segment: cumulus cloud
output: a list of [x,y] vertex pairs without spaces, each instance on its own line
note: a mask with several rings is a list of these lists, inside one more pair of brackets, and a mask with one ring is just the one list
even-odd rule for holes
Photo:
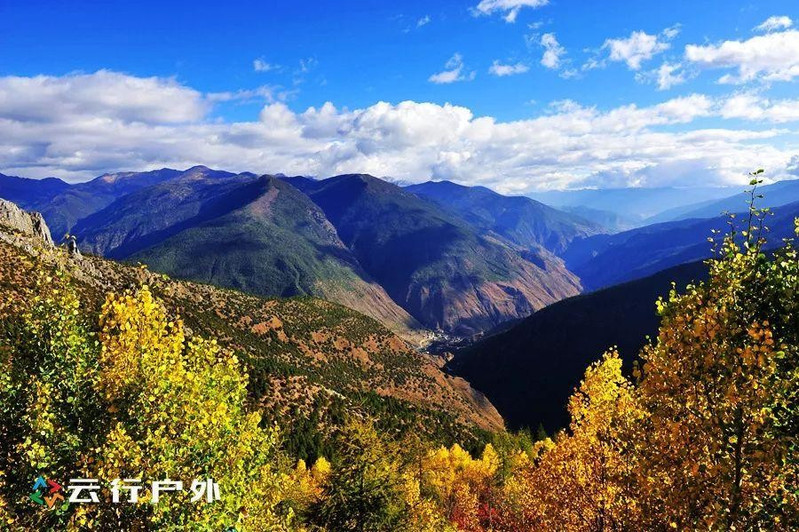
[[464,73],[465,66],[461,54],[455,53],[446,63],[443,71],[432,75],[427,80],[436,84],[447,84],[460,81],[471,80],[476,76],[475,72]]
[[603,67],[606,61],[621,62],[626,63],[629,69],[636,71],[640,69],[643,62],[647,61],[670,48],[670,42],[679,32],[679,25],[664,29],[660,34],[654,35],[641,31],[633,31],[629,37],[608,39],[603,44],[600,50],[600,54],[607,52],[605,59],[593,58],[586,64],[586,69]]
[[744,83],[758,79],[764,81],[790,81],[799,76],[799,30],[781,31],[753,37],[745,41],[725,41],[719,44],[701,45],[688,45],[685,49],[685,58],[703,68],[714,69],[736,69],[738,74],[726,74],[719,79],[719,83]]
[[799,155],[794,155],[791,159],[788,164],[786,170],[789,175],[795,176],[799,176]]
[[496,59],[489,68],[489,73],[499,77],[509,76],[519,74],[525,73],[529,71],[529,66],[522,63],[510,64],[505,64],[501,63]]
[[769,32],[791,28],[793,24],[792,18],[786,16],[772,16],[753,29],[756,31],[763,32]]
[[429,15],[425,15],[417,21],[416,26],[418,28],[420,28],[430,23],[431,22],[431,18]]
[[[554,103],[538,116],[510,122],[475,115],[468,107],[408,101],[397,103],[378,102],[362,109],[342,109],[328,103],[298,113],[279,101],[267,103],[253,120],[229,123],[212,119],[210,98],[172,79],[140,78],[102,71],[95,74],[42,78],[0,77],[0,172],[33,177],[55,176],[78,181],[110,171],[184,167],[200,164],[237,171],[327,176],[352,172],[364,172],[415,182],[439,177],[488,186],[507,193],[524,193],[535,189],[618,185],[657,186],[701,177],[703,183],[738,184],[753,165],[768,167],[772,177],[786,176],[792,159],[799,151],[795,136],[767,124],[799,120],[799,101],[769,101],[752,94],[749,100],[720,99],[698,94],[670,99],[651,106],[626,105],[610,109],[589,108],[571,100]],[[737,129],[699,127],[695,122],[710,118],[721,121],[734,117]],[[754,129],[740,126],[740,120],[757,122]],[[111,89],[128,91],[103,98]]]
[[519,12],[522,8],[527,7],[535,9],[547,5],[550,0],[482,0],[472,11],[477,15],[488,15],[496,13],[502,13],[505,21],[509,23],[515,22]]
[[140,78],[109,71],[102,70],[92,74],[72,74],[62,77],[46,76],[24,77],[10,76],[0,78],[0,116],[25,121],[51,122],[70,117],[91,117],[96,120],[108,119],[129,122],[133,121],[151,124],[188,122],[200,119],[209,111],[209,104],[201,93],[178,83],[174,78]]
[[540,63],[547,68],[552,69],[559,69],[561,65],[561,59],[566,53],[566,49],[559,44],[554,33],[546,33],[541,36],[540,40],[540,44],[545,50]]

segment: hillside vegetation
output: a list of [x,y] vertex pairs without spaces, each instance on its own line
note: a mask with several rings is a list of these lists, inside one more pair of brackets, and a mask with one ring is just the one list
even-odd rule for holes
[[287,444],[305,458],[316,458],[326,448],[325,436],[340,425],[343,413],[354,408],[381,418],[381,430],[420,431],[434,439],[450,442],[464,438],[473,445],[484,437],[484,431],[502,427],[502,420],[487,400],[461,379],[444,375],[433,361],[415,351],[377,321],[337,304],[313,298],[265,299],[204,284],[175,281],[142,267],[129,266],[89,256],[71,257],[65,251],[41,245],[37,239],[5,229],[0,231],[0,281],[5,297],[17,299],[34,298],[43,276],[58,277],[75,296],[90,332],[94,327],[92,315],[99,314],[107,293],[125,293],[143,286],[164,304],[170,315],[178,316],[192,334],[218,339],[220,344],[235,350],[249,373],[248,396],[251,403],[263,411],[265,421],[281,423],[286,429]]

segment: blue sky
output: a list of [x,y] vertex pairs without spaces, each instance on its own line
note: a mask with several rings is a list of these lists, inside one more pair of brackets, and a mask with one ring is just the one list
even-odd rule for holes
[[[77,181],[104,171],[196,162],[218,165],[258,165],[244,170],[323,174],[339,171],[368,171],[407,180],[446,178],[520,191],[551,186],[652,186],[678,179],[659,177],[706,169],[705,182],[727,184],[744,165],[738,160],[719,171],[723,151],[689,157],[633,157],[636,151],[658,150],[671,136],[694,132],[714,150],[724,141],[730,154],[740,153],[741,142],[757,155],[763,142],[769,147],[765,160],[779,177],[791,176],[797,149],[794,117],[799,67],[791,57],[771,57],[770,48],[798,42],[799,6],[795,1],[683,1],[661,2],[550,0],[476,0],[432,2],[206,2],[106,2],[72,1],[0,2],[0,116],[31,136],[28,141],[5,140],[16,156],[0,157],[0,170],[38,177],[53,174]],[[54,136],[60,129],[105,117],[128,143],[109,147],[88,137],[81,143]],[[160,136],[166,126],[180,142],[197,135],[197,154],[171,152],[169,136],[146,149],[136,142],[143,126]],[[525,157],[522,147],[539,139],[528,129],[551,126],[566,138],[552,153]],[[450,124],[463,135],[457,139],[419,127],[415,120],[447,122],[446,103],[469,112]],[[592,136],[601,136],[583,156],[569,156],[581,147],[573,120],[582,120]],[[318,110],[328,101],[335,107],[324,127],[303,115],[310,106]],[[216,145],[221,135],[239,155],[225,158],[201,146]],[[73,101],[82,90],[103,92],[99,107]],[[29,110],[35,105],[56,110],[51,127],[36,127],[44,119]],[[631,108],[651,110],[609,125],[608,121]],[[733,44],[762,50],[752,61],[745,50],[728,58]],[[728,133],[708,141],[700,132],[721,129]],[[504,125],[533,120],[509,136]],[[494,122],[489,134],[477,120],[482,116]],[[644,147],[638,143],[639,132],[652,137]],[[416,105],[399,110],[400,102]],[[373,107],[387,101],[389,109]],[[268,132],[255,130],[269,123]]]
[[[298,91],[289,98],[290,107],[300,110],[332,100],[337,106],[365,107],[379,100],[394,102],[405,100],[447,102],[467,106],[476,113],[510,121],[532,115],[537,108],[553,100],[571,98],[585,104],[612,107],[634,101],[642,105],[663,99],[654,86],[637,83],[624,63],[586,73],[578,79],[565,79],[539,64],[544,48],[526,41],[535,34],[554,33],[577,69],[607,38],[624,37],[639,29],[653,35],[679,23],[681,32],[661,59],[680,54],[680,44],[750,37],[753,28],[775,13],[799,15],[799,5],[794,1],[758,2],[698,1],[657,2],[556,0],[538,9],[521,8],[515,23],[506,23],[501,14],[475,17],[471,10],[477,2],[452,1],[426,2],[343,1],[307,2],[214,2],[171,3],[162,1],[118,2],[54,1],[6,2],[2,14],[0,40],[2,73],[19,75],[52,74],[108,69],[144,76],[174,76],[191,87],[207,92],[228,91],[267,85]],[[461,53],[467,70],[476,72],[474,82],[437,85],[427,81],[454,53]],[[529,64],[528,73],[498,78],[487,72],[493,61]],[[699,76],[682,89],[719,93],[714,76]],[[254,72],[253,61],[259,58],[280,68],[267,72]],[[219,113],[229,118],[244,118],[243,112],[228,108]],[[300,74],[301,62],[310,63],[309,72]]]

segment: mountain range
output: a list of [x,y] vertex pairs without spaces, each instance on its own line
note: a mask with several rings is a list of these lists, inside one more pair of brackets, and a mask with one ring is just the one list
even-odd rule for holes
[[[242,290],[259,295],[284,297],[310,295],[338,302],[379,319],[409,338],[419,339],[423,328],[466,337],[521,317],[581,290],[580,282],[557,255],[574,239],[603,232],[601,226],[525,198],[507,198],[491,192],[444,184],[409,190],[368,175],[344,175],[321,180],[217,171],[200,166],[181,171],[166,169],[147,172],[106,174],[88,182],[74,185],[55,179],[38,181],[0,175],[0,196],[43,214],[57,238],[68,232],[76,236],[83,251],[121,260],[147,262],[154,270],[178,277]],[[459,208],[442,208],[443,196],[460,197]],[[477,217],[469,215],[474,202],[486,202],[486,209]],[[432,189],[457,188],[436,196]]]
[[[737,193],[724,198],[699,202],[667,210],[647,221],[653,223],[696,218],[709,218],[716,217],[726,212],[733,213],[746,211],[748,198],[742,191],[737,191]],[[799,201],[799,180],[792,180],[782,181],[772,184],[758,187],[758,194],[763,197],[757,198],[757,202],[760,207],[766,207],[775,208]]]
[[103,209],[81,220],[73,229],[83,247],[91,252],[113,258],[146,263],[155,270],[179,277],[237,289],[258,295],[286,297],[298,295],[311,295],[342,303],[376,318],[400,331],[411,331],[421,327],[410,315],[392,301],[382,288],[372,280],[342,243],[317,206],[299,191],[275,177],[246,174],[220,175],[203,168],[194,168],[165,182],[143,188],[121,197]]
[[557,254],[562,253],[574,239],[607,232],[606,228],[601,224],[590,221],[577,215],[555,209],[538,201],[522,196],[504,196],[484,187],[469,187],[446,181],[437,181],[408,186],[406,189],[417,195],[435,202],[441,209],[465,220],[482,231],[486,235],[493,235],[528,250],[542,247]]
[[[577,274],[586,290],[590,291],[650,275],[673,266],[711,257],[714,244],[707,240],[715,235],[725,234],[729,229],[730,218],[719,214],[712,218],[690,219],[655,224],[611,235],[597,235],[575,240],[563,255],[569,270]],[[768,230],[765,234],[773,247],[783,240],[794,236],[794,220],[799,214],[799,201],[778,206],[765,221]],[[746,214],[738,212],[732,222],[738,231],[745,230]]]
[[520,317],[580,290],[579,282],[563,265],[562,261],[546,250],[521,250],[483,234],[467,221],[408,191],[371,176],[349,175],[306,184],[305,191],[314,202],[322,208],[344,242],[355,254],[366,270],[372,273],[393,299],[426,326],[463,335],[487,329],[507,320]]
[[731,196],[743,189],[744,181],[741,188],[729,187],[703,187],[699,186],[681,187],[638,187],[567,190],[563,191],[557,190],[530,193],[530,197],[557,208],[579,213],[583,216],[600,216],[607,218],[611,215],[617,217],[620,228],[631,228],[666,220],[657,220],[658,216],[667,211],[703,202],[718,200]]

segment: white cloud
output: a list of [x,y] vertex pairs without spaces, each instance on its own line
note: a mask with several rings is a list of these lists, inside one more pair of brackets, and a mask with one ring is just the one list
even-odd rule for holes
[[787,166],[786,171],[789,175],[795,176],[799,176],[799,155],[794,155],[791,159]]
[[663,30],[660,34],[667,40],[672,40],[680,33],[681,29],[681,24],[676,24]]
[[[656,55],[670,48],[670,42],[679,32],[679,26],[674,26],[664,30],[659,35],[652,35],[642,31],[633,31],[630,36],[625,38],[607,39],[599,51],[608,51],[607,60],[618,62],[625,62],[630,69],[636,71],[640,69],[643,62],[650,60]],[[603,62],[597,59],[593,59],[587,64],[587,68],[595,68],[604,66]]]
[[664,63],[657,71],[658,76],[657,78],[658,90],[667,90],[676,85],[683,84],[686,80],[686,75],[684,71],[682,71],[682,65],[678,64],[674,64]]
[[417,21],[416,26],[418,28],[422,27],[430,23],[431,22],[431,18],[429,15],[425,15]]
[[206,95],[206,99],[210,102],[214,103],[223,102],[249,102],[258,100],[262,100],[267,102],[284,101],[295,92],[291,91],[286,91],[279,88],[265,85],[252,89],[242,89],[235,91],[231,91],[210,93]]
[[541,36],[540,41],[540,45],[544,47],[545,50],[540,63],[547,68],[552,69],[558,69],[561,64],[561,59],[566,53],[566,49],[559,44],[554,33],[546,33]]
[[504,14],[504,18],[506,22],[511,23],[515,22],[519,12],[522,8],[527,7],[535,9],[547,5],[550,0],[483,0],[474,8],[473,12],[477,15],[489,15],[498,12]]
[[777,32],[753,37],[745,41],[725,41],[717,45],[688,45],[685,49],[685,58],[703,68],[724,68],[737,70],[737,75],[731,74],[724,75],[718,81],[722,83],[743,83],[755,80],[768,81],[790,81],[799,76],[799,30]]
[[654,82],[657,86],[658,90],[667,90],[677,85],[685,83],[688,79],[689,75],[680,63],[672,63],[664,62],[659,68],[643,73],[636,74],[636,80],[642,82]]
[[499,77],[507,76],[525,73],[529,71],[529,66],[522,63],[510,64],[503,64],[496,60],[494,60],[488,72]]
[[464,73],[464,68],[465,66],[461,54],[455,53],[446,63],[443,71],[432,75],[427,80],[436,84],[447,84],[460,81],[471,80],[476,76],[475,72]]
[[740,93],[726,99],[720,109],[720,115],[725,118],[736,118],[755,121],[762,121],[779,124],[799,121],[799,100],[772,100],[753,93]]
[[0,78],[0,115],[11,119],[49,122],[69,116],[149,123],[174,123],[195,121],[203,117],[209,109],[208,103],[200,92],[180,84],[173,78],[141,78],[104,70],[91,74],[76,73],[61,77],[49,76],[21,77],[11,76]]
[[[792,158],[799,153],[795,131],[768,127],[768,123],[799,123],[799,100],[769,100],[749,94],[719,99],[697,94],[667,100],[652,106],[627,105],[604,110],[569,101],[557,102],[537,117],[505,123],[460,106],[407,101],[395,104],[380,102],[358,110],[338,109],[331,103],[297,113],[281,102],[266,103],[258,116],[249,121],[228,123],[212,119],[211,98],[171,79],[134,77],[103,71],[93,74],[42,78],[0,77],[0,172],[33,177],[56,176],[73,180],[86,179],[108,171],[139,170],[167,167],[187,168],[198,163],[229,170],[326,176],[361,171],[417,183],[434,177],[490,186],[507,193],[521,193],[540,188],[623,185],[658,186],[702,177],[703,183],[738,184],[753,165],[766,167],[774,179],[787,175]],[[740,121],[755,121],[756,129],[741,127]],[[709,118],[717,122],[713,128],[698,125]],[[726,118],[734,119],[734,128],[724,128]]]
[[267,62],[262,58],[258,58],[253,61],[253,68],[255,72],[267,72],[275,70],[279,68],[278,66]]
[[787,16],[771,16],[761,24],[754,28],[755,31],[768,32],[787,29],[793,26],[793,20]]

